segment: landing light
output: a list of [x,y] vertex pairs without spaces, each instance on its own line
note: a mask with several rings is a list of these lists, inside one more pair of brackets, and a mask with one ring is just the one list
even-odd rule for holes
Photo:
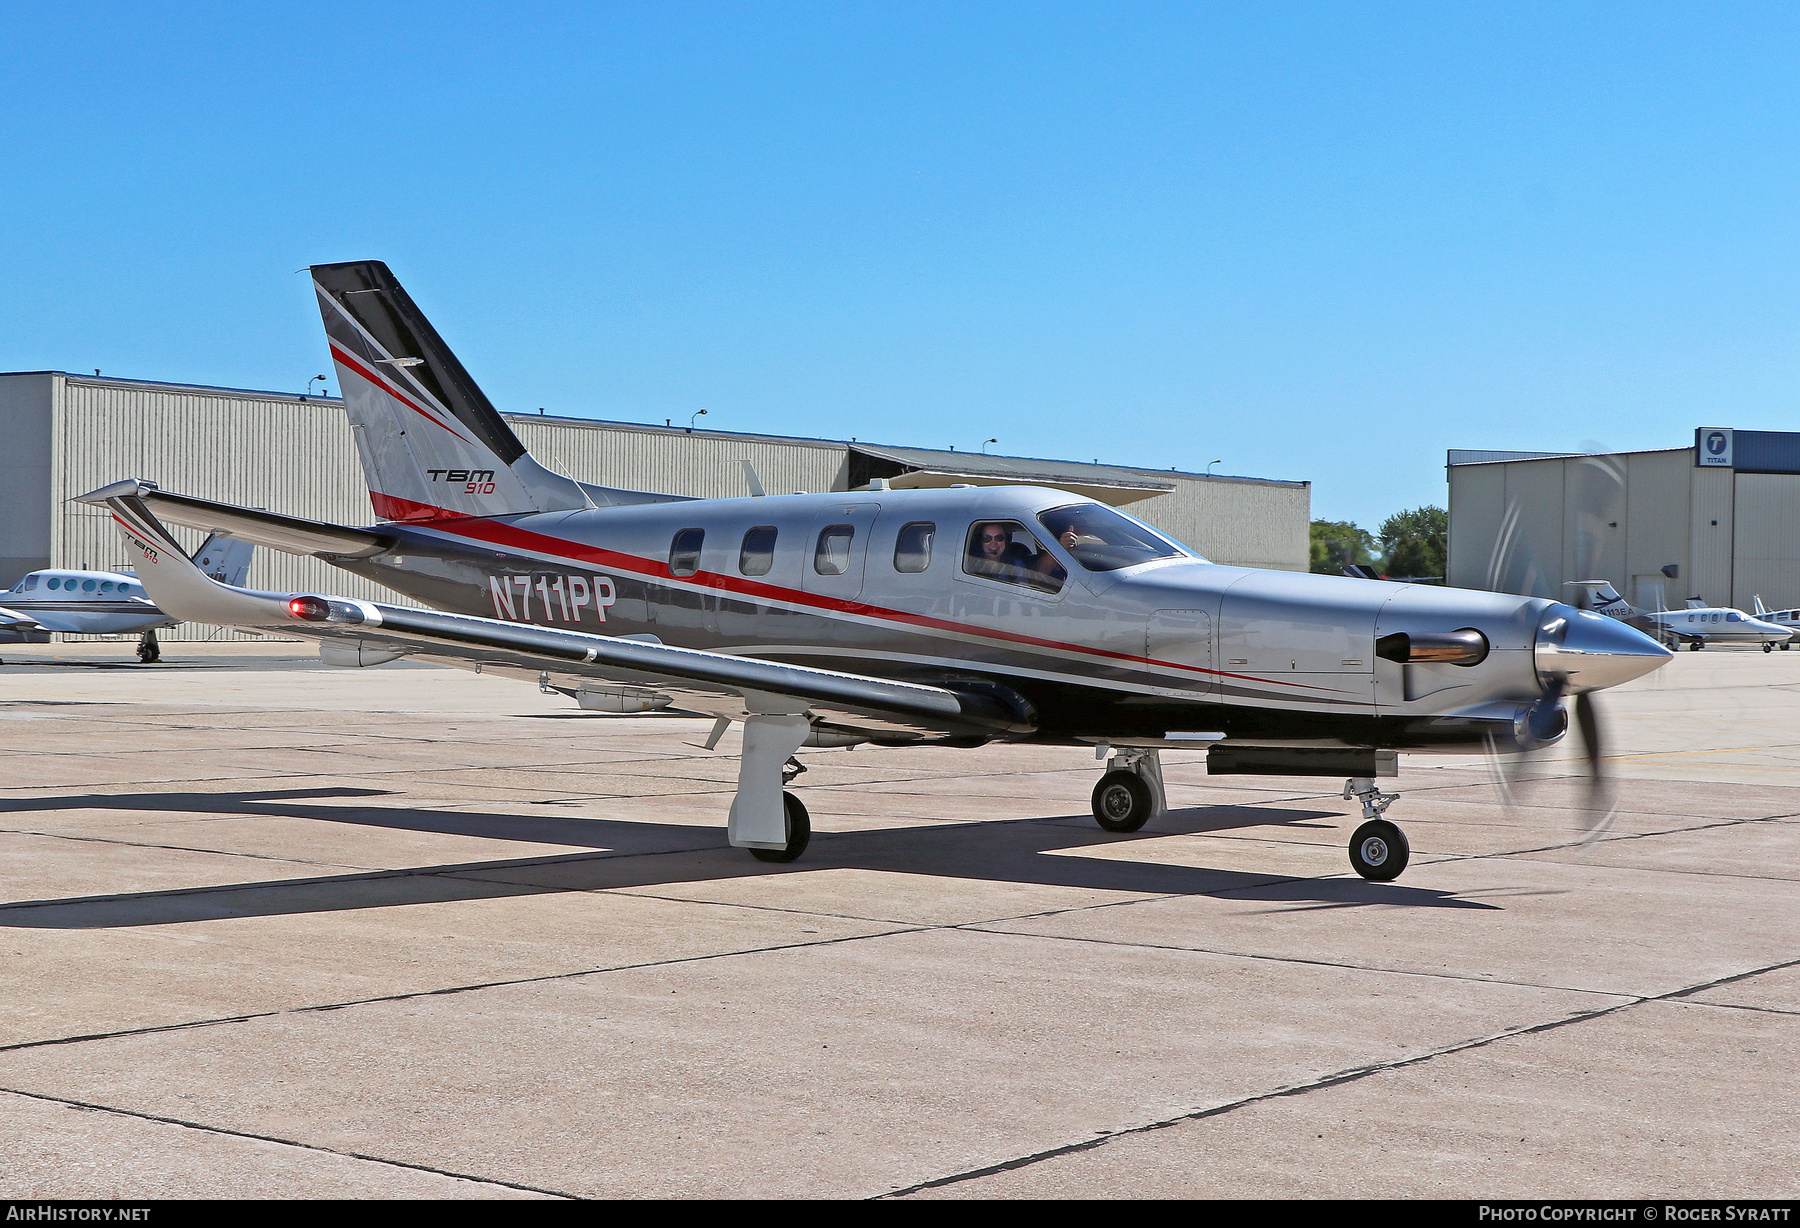
[[328,620],[331,611],[330,603],[323,599],[312,596],[297,596],[289,600],[288,607],[292,616],[305,621],[321,622]]

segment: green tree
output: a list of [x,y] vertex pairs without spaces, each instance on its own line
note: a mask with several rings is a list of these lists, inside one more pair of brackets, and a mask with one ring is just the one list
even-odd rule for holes
[[1351,563],[1371,563],[1377,561],[1376,544],[1373,536],[1353,523],[1313,519],[1311,526],[1310,570],[1315,573],[1342,574],[1344,567]]
[[1380,527],[1379,534],[1386,563],[1386,573],[1394,578],[1414,579],[1441,584],[1445,582],[1447,550],[1447,511],[1433,504],[1397,513],[1387,518]]

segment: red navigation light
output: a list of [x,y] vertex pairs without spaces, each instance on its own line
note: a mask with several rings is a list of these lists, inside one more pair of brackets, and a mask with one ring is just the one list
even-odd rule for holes
[[307,621],[326,621],[330,615],[330,603],[323,599],[313,596],[297,596],[289,599],[288,606],[290,612],[295,618]]

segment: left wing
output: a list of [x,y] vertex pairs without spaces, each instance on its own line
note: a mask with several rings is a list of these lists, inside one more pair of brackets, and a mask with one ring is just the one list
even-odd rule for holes
[[810,721],[882,737],[977,737],[1031,732],[1030,713],[1016,710],[997,696],[499,620],[317,595],[261,592],[223,584],[205,575],[138,496],[119,485],[83,498],[107,505],[121,534],[142,557],[136,574],[158,607],[173,618],[307,637],[330,646],[329,659],[346,663],[377,663],[405,655],[461,667],[577,686],[595,681],[673,696],[677,707],[736,720],[760,714],[808,717]]

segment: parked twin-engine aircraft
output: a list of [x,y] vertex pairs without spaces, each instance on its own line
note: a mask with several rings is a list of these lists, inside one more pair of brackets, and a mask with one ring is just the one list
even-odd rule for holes
[[[1397,750],[1531,749],[1562,737],[1571,695],[1597,770],[1600,741],[1590,692],[1649,673],[1671,654],[1620,622],[1544,599],[1215,565],[1123,512],[1058,490],[1026,486],[801,494],[698,500],[588,485],[539,466],[382,263],[362,262],[313,268],[320,307],[379,524],[357,529],[211,502],[129,479],[92,493],[143,558],[138,572],[162,608],[182,618],[319,638],[326,661],[367,666],[405,656],[541,681],[599,705],[634,710],[666,703],[715,716],[745,726],[728,839],[766,861],[792,861],[808,844],[810,816],[784,787],[797,749],[863,742],[967,747],[997,740],[1094,747],[1112,762],[1092,796],[1096,820],[1109,831],[1133,832],[1165,807],[1159,750],[1207,747],[1209,772],[1343,777],[1364,811],[1348,851],[1358,874],[1385,881],[1404,870],[1409,850],[1376,780],[1396,775]],[[318,557],[425,602],[430,611],[320,595],[250,591],[209,579],[190,563],[162,520]]]
[[[168,615],[150,599],[134,573],[53,569],[31,572],[0,597],[0,642],[48,642],[50,634],[140,634],[137,656],[144,664],[161,660],[156,631],[181,621]],[[243,584],[254,548],[253,543],[213,535],[192,555],[192,561],[215,580],[237,587]]]
[[[1800,634],[1800,608],[1794,608],[1772,611],[1766,609],[1759,594],[1753,597],[1753,613],[1757,619],[1789,630],[1791,634]],[[1782,650],[1788,650],[1791,646],[1791,640],[1781,642],[1779,646]]]
[[1607,580],[1583,580],[1570,583],[1585,594],[1584,607],[1631,624],[1667,642],[1685,642],[1691,651],[1699,651],[1709,643],[1758,643],[1766,654],[1778,645],[1786,650],[1793,635],[1793,628],[1783,626],[1762,617],[1758,598],[1759,615],[1755,617],[1733,608],[1708,607],[1698,598],[1689,599],[1686,608],[1678,610],[1643,611],[1626,602]]

